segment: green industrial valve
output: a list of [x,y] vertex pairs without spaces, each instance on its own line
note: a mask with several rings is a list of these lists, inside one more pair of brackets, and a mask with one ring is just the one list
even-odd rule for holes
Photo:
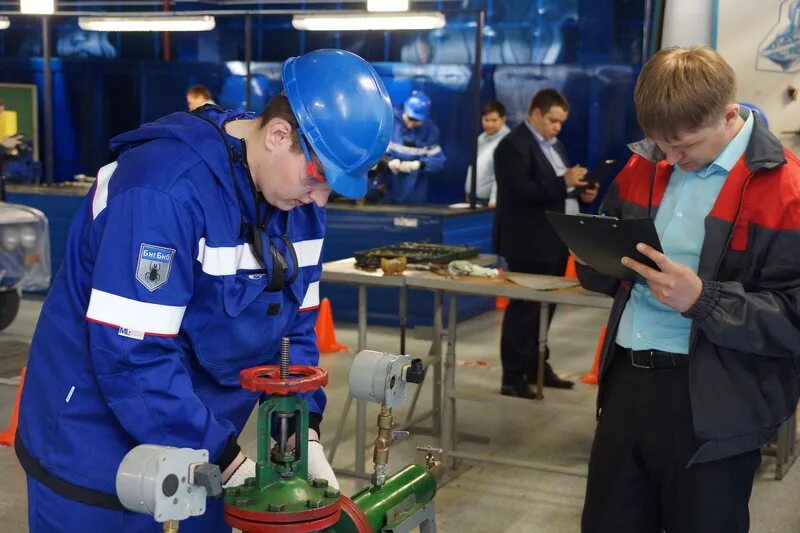
[[[281,365],[249,368],[240,372],[240,381],[244,389],[271,394],[270,398],[259,406],[258,412],[256,477],[247,479],[244,485],[226,490],[224,498],[226,523],[249,533],[288,533],[324,530],[337,523],[341,514],[339,492],[328,487],[325,480],[308,480],[308,405],[298,394],[315,390],[328,384],[327,371],[317,367],[289,365],[289,341],[284,337],[281,344]],[[269,448],[273,417],[279,421],[278,439],[273,448]],[[290,442],[288,428],[293,418],[296,430],[294,444]]]
[[[425,465],[408,465],[392,476],[386,474],[390,446],[408,433],[394,430],[391,408],[406,399],[406,383],[421,383],[426,372],[420,359],[365,350],[355,356],[349,377],[351,395],[381,403],[373,460],[375,468],[371,483],[349,498],[330,486],[325,479],[308,479],[308,405],[298,394],[327,385],[328,375],[322,368],[289,365],[289,342],[285,337],[281,344],[281,365],[250,368],[240,372],[242,388],[271,394],[271,398],[258,407],[256,475],[242,485],[224,490],[224,510],[226,523],[247,533],[407,533],[418,528],[421,533],[435,533],[433,498],[445,468],[433,455],[442,451],[430,447],[418,448],[426,453]],[[125,506],[134,511],[150,514],[159,522],[164,522],[164,532],[176,533],[181,520],[205,512],[205,497],[218,495],[221,490],[218,467],[208,464],[208,451],[141,445],[131,451],[120,466],[117,478],[117,492]],[[274,419],[278,423],[277,442],[270,447]],[[295,428],[294,440],[289,438],[289,428],[292,421]]]

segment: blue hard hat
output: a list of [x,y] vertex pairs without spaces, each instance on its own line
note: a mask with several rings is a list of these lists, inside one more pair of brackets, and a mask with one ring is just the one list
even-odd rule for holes
[[414,90],[411,94],[405,101],[403,110],[404,114],[413,119],[419,121],[424,121],[429,117],[431,109],[431,102],[429,97],[422,91],[418,90]]
[[382,81],[372,66],[355,54],[343,50],[323,49],[285,60],[282,73],[285,92],[302,134],[308,141],[322,164],[325,176],[333,191],[349,198],[361,198],[366,194],[367,182],[366,174],[384,155],[391,137],[394,117],[389,97]]

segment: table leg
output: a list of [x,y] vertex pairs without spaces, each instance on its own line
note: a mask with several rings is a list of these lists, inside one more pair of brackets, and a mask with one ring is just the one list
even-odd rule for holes
[[441,291],[434,291],[433,337],[430,353],[435,357],[436,361],[433,365],[433,380],[432,403],[432,409],[435,414],[432,420],[432,430],[434,435],[438,434],[441,435],[442,415],[442,397],[443,393],[442,372],[443,363],[441,341],[443,325],[442,315],[443,295]]
[[542,302],[540,306],[539,332],[538,341],[537,386],[536,396],[540,400],[544,399],[543,389],[544,387],[544,376],[545,360],[547,348],[547,340],[549,320],[549,304]]
[[332,464],[339,444],[341,440],[353,398],[348,391],[346,402],[341,416],[338,421],[334,439],[330,446],[328,447],[327,456],[329,463]]
[[400,335],[400,348],[399,355],[406,355],[407,316],[408,312],[407,306],[408,304],[408,289],[404,286],[399,288],[399,305]]
[[421,393],[423,384],[416,384],[416,389],[413,396],[409,409],[405,419],[405,424],[409,424],[413,417],[419,397]]
[[[356,430],[355,453],[355,472],[361,474],[365,473],[365,461],[366,447],[365,443],[366,433],[366,414],[367,409],[366,402],[362,400],[356,400]],[[367,290],[366,286],[360,285],[358,289],[358,353],[366,348],[367,310]]]
[[[442,436],[441,440],[443,449],[447,451],[455,451],[457,446],[456,425],[456,404],[454,394],[455,385],[456,355],[455,349],[457,333],[457,297],[454,293],[450,297],[448,324],[448,336],[447,351],[444,363],[444,394],[442,418]],[[450,469],[454,462],[446,457],[445,466]]]

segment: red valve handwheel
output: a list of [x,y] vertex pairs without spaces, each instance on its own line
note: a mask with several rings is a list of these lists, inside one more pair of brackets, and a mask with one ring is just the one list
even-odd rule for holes
[[319,509],[296,512],[267,512],[246,511],[229,505],[225,505],[225,520],[227,524],[240,529],[249,533],[305,533],[325,530],[335,525],[341,517],[340,502],[336,502]]
[[358,533],[374,533],[374,530],[370,523],[368,518],[364,511],[352,500],[345,495],[341,495],[340,502],[342,512],[348,516],[355,526]]
[[287,380],[280,379],[280,366],[274,365],[267,365],[245,369],[240,372],[240,381],[243,389],[264,392],[275,395],[285,395],[304,392],[314,391],[328,384],[328,374],[326,370],[318,367],[299,365],[288,366],[290,376]]

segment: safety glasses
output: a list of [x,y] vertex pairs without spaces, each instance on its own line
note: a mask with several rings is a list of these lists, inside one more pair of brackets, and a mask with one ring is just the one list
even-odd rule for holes
[[311,156],[311,153],[304,135],[298,128],[299,141],[306,160],[306,173],[316,181],[322,183],[327,183],[327,180],[324,175],[324,172],[318,169]]

